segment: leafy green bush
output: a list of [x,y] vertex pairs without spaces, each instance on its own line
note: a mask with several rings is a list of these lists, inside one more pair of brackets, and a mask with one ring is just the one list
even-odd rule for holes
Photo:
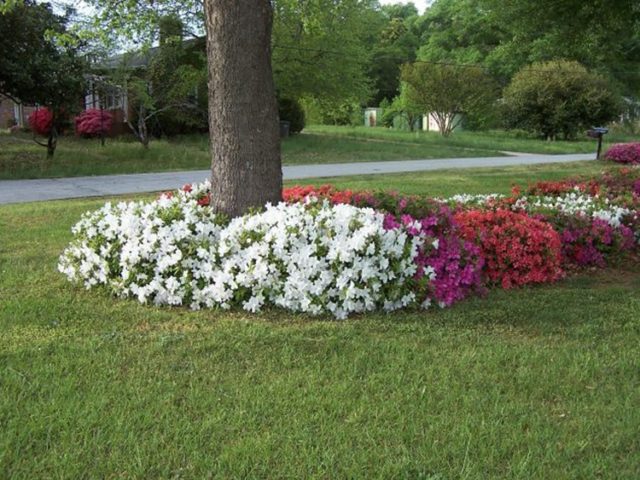
[[598,74],[592,73],[576,61],[552,61],[544,63],[535,63],[524,68],[514,76],[511,82],[506,88],[503,94],[505,123],[508,128],[521,128],[552,140],[561,135],[566,139],[575,138],[578,132],[595,125],[603,125],[615,119],[622,109],[621,99],[606,78]]

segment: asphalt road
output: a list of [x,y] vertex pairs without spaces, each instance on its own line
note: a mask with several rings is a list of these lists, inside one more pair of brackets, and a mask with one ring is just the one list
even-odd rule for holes
[[[206,171],[189,171],[80,177],[24,180],[0,180],[0,204],[102,196],[162,191],[178,188],[187,183],[201,182],[211,174]],[[284,180],[334,177],[356,175],[401,173],[449,169],[495,167],[573,162],[595,159],[595,154],[541,155],[522,154],[515,156],[395,161],[289,166],[283,166]]]

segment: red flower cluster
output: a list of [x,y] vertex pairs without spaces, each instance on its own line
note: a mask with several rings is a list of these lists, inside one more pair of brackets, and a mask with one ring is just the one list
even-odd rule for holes
[[530,217],[525,214],[499,209],[495,211],[481,211],[477,210],[463,211],[455,215],[455,219],[460,226],[462,236],[480,246],[485,260],[485,273],[491,283],[500,284],[504,289],[531,283],[553,282],[563,276],[561,265],[561,240],[559,235],[550,224]]

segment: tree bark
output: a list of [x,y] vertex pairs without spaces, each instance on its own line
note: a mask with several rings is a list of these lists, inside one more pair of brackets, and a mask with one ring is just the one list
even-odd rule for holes
[[58,134],[55,125],[52,125],[48,136],[47,145],[47,158],[51,160],[54,156],[57,145],[57,138]]
[[278,114],[271,64],[271,43],[272,9],[270,0],[205,0],[205,10],[209,83],[209,126],[212,157],[212,205],[215,210],[233,217],[246,213],[249,209],[262,207],[267,203],[281,201],[282,176]]

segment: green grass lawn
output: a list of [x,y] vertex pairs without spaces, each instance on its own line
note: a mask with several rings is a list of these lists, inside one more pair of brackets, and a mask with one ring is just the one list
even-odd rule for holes
[[[591,140],[568,142],[546,142],[531,138],[520,138],[508,132],[458,132],[446,139],[435,133],[412,133],[381,128],[319,126],[309,126],[303,133],[284,140],[282,144],[283,164],[290,165],[467,157],[500,156],[502,151],[512,151],[538,153],[589,153],[595,151],[595,142]],[[147,151],[130,139],[109,139],[103,148],[99,141],[70,137],[61,138],[54,159],[47,162],[44,149],[35,144],[28,135],[12,136],[0,133],[0,179],[63,177],[92,175],[208,169],[210,164],[207,136],[203,135],[182,136],[169,140],[154,140]],[[610,141],[632,140],[626,137],[610,137]]]
[[[475,132],[469,131],[456,132],[446,139],[436,132],[411,132],[380,127],[373,128],[361,126],[356,127],[317,125],[306,127],[305,131],[316,135],[340,136],[345,138],[413,144],[420,145],[457,147],[479,150],[485,149],[512,152],[552,154],[581,153],[594,153],[597,147],[596,141],[585,136],[571,141],[562,141],[548,142],[522,132],[492,131]],[[638,141],[638,136],[611,133],[605,136],[603,144],[605,149],[612,143]]]
[[[450,309],[357,317],[345,322],[318,320],[272,311],[259,315],[149,307],[72,287],[55,270],[57,257],[71,237],[69,229],[83,211],[100,207],[105,198],[0,206],[0,478],[22,479],[47,478],[397,478],[401,479],[516,478],[636,478],[640,477],[640,268],[632,264],[617,270],[588,272],[552,286],[490,292],[487,297],[465,301]],[[588,165],[514,169],[393,176],[384,183],[374,177],[333,181],[342,186],[387,185],[404,192],[437,192],[441,195],[472,191],[508,190],[512,180],[529,181],[580,172]]]
[[[208,169],[211,161],[208,150],[208,140],[206,136],[186,136],[168,140],[154,140],[146,152],[139,144],[132,141],[109,139],[103,148],[99,141],[70,137],[61,138],[54,159],[47,162],[44,149],[36,144],[27,136],[16,137],[0,134],[0,179],[63,177],[93,175]],[[287,138],[282,143],[282,158],[285,165],[336,163],[460,157],[497,156],[502,154],[495,150],[464,148],[442,144],[431,145],[384,141],[373,142],[365,138],[350,138],[337,135],[306,133]]]
[[572,176],[595,175],[601,171],[618,167],[608,162],[583,161],[577,162],[508,167],[504,168],[454,169],[429,172],[417,172],[381,175],[366,175],[346,177],[292,180],[285,183],[290,186],[296,184],[309,185],[331,184],[341,189],[372,190],[390,190],[410,194],[417,194],[435,197],[443,197],[458,193],[480,194],[485,193],[509,193],[514,184],[525,186],[540,180],[558,180]]

